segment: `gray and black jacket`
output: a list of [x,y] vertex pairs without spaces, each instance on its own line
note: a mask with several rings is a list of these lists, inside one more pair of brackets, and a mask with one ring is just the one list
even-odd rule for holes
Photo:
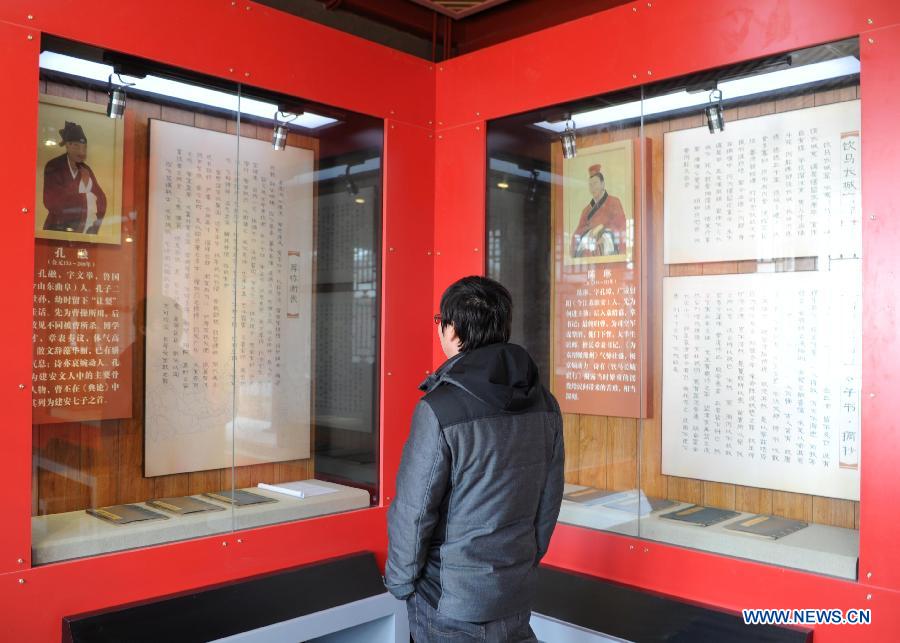
[[531,609],[536,569],[547,548],[558,517],[564,485],[564,458],[562,421],[557,401],[540,383],[536,365],[523,347],[499,342],[460,354],[449,360],[420,386],[427,393],[416,407],[398,473],[396,495],[388,514],[389,547],[385,578],[387,589],[400,600],[417,591],[444,616],[471,622],[486,622]]

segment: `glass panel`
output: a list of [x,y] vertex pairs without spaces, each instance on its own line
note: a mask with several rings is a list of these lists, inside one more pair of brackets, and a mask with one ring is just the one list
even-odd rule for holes
[[[637,536],[640,501],[639,422],[647,406],[641,379],[646,350],[641,341],[643,248],[641,228],[643,206],[644,158],[641,136],[640,89],[492,121],[488,126],[487,272],[510,288],[514,301],[512,342],[523,344],[534,356],[546,385],[550,386],[564,413],[566,456],[566,491],[559,521]],[[618,116],[594,122],[579,115],[600,105]]]
[[[33,562],[39,564],[231,530],[233,509],[228,504],[202,494],[228,489],[232,476],[232,355],[237,168],[238,88],[141,61],[46,36],[41,57],[35,241],[33,407]],[[120,118],[107,117],[108,109],[119,110]]]
[[[858,555],[861,313],[860,141],[859,56],[856,39],[803,50],[645,89],[645,134],[654,149],[652,215],[655,242],[653,281],[653,340],[662,359],[650,372],[654,389],[662,390],[643,429],[644,489],[678,503],[667,511],[642,517],[641,536],[855,580]],[[725,122],[716,119],[721,104]]]
[[[377,501],[377,366],[379,251],[383,125],[381,120],[244,87],[239,145],[240,168],[236,297],[235,486],[270,501],[235,512],[237,529],[366,507]],[[256,108],[261,100],[278,104],[278,115]]]
[[[33,561],[38,564],[370,506],[378,495],[377,355],[379,259],[383,126],[380,120],[252,90],[245,96],[239,86],[46,36],[42,53],[36,240],[34,307],[34,356]],[[292,494],[257,486],[297,483]]]
[[[858,553],[861,317],[858,44],[853,39],[494,121],[488,125],[487,273],[505,283],[528,314],[516,318],[513,338],[533,352],[564,411],[568,486],[559,520],[846,578],[855,578]],[[615,229],[615,218],[607,214],[600,226],[587,223],[605,209],[586,202],[593,178],[574,162],[601,165],[608,202],[617,196],[628,223],[626,241],[633,239],[633,256],[579,260],[579,246]],[[565,161],[560,140],[568,118],[574,120],[577,157]],[[631,163],[601,156],[624,142],[632,141]],[[620,184],[630,167],[630,190]]]

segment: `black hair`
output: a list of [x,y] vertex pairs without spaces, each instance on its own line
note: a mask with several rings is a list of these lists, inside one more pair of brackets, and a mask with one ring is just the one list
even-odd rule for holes
[[481,276],[470,276],[461,279],[450,285],[443,293],[440,304],[441,330],[452,324],[459,339],[461,351],[470,351],[489,344],[509,341],[511,329],[512,299],[508,290],[497,281]]
[[596,177],[602,182],[605,183],[605,179],[603,173],[599,171],[592,174],[591,174],[589,178]]

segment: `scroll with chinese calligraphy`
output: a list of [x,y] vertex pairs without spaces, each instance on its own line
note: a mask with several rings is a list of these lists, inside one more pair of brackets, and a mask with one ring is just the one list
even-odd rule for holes
[[665,264],[814,256],[855,257],[861,256],[860,191],[860,102],[855,100],[735,121],[713,136],[703,127],[665,134]]
[[668,278],[664,280],[664,317],[662,473],[670,475],[852,500],[859,500],[860,389],[861,367],[860,261],[853,259],[833,261],[829,271],[792,272]]
[[313,233],[312,227],[314,151],[295,147],[275,152],[269,143],[161,121],[151,121],[150,147],[145,448],[145,471],[148,476],[307,458],[310,452],[311,345]]

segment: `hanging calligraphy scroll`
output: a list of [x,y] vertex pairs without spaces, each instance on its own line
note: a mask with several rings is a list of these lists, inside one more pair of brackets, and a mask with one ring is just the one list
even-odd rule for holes
[[559,145],[554,146],[554,175],[562,176],[562,185],[553,184],[554,294],[553,389],[563,412],[637,418],[646,416],[647,392],[645,385],[646,354],[642,336],[642,320],[644,296],[640,228],[642,196],[641,185],[644,176],[649,176],[649,154],[642,154],[637,138],[623,141],[583,147],[575,158],[563,160]]
[[711,135],[706,127],[667,133],[665,137],[665,264],[814,256],[861,257],[860,188],[860,102],[856,100],[729,122],[724,131]]
[[860,391],[861,375],[861,276],[859,259],[831,260],[830,270],[668,278],[664,279],[664,317],[662,470],[664,474],[844,499],[859,500]]
[[150,149],[145,446],[145,473],[149,476],[307,458],[310,451],[311,345],[313,256],[313,150],[291,147],[275,152],[270,143],[156,120],[151,121]]

